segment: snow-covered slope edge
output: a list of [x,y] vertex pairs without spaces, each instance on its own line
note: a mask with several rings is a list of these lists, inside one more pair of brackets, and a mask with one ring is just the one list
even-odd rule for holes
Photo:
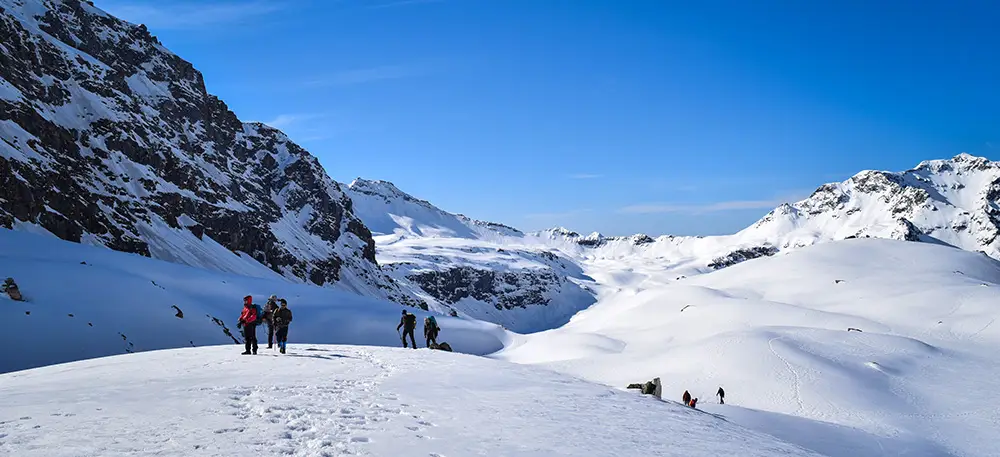
[[572,315],[595,302],[592,284],[575,260],[543,245],[523,244],[523,233],[504,225],[474,220],[464,216],[446,212],[425,201],[405,193],[389,182],[357,179],[347,188],[356,213],[375,234],[377,260],[396,282],[426,303],[435,311],[498,323],[516,332],[533,332],[557,327],[567,322]]
[[[13,277],[27,301],[17,302],[0,293],[0,319],[6,327],[0,334],[0,346],[15,348],[0,358],[0,372],[10,371],[81,359],[164,348],[230,344],[233,355],[242,352],[242,336],[236,326],[243,296],[249,294],[262,304],[271,293],[287,299],[294,316],[289,342],[330,343],[402,346],[395,329],[401,316],[399,304],[328,288],[291,283],[281,278],[264,279],[206,270],[105,249],[68,242],[52,237],[0,229],[0,278]],[[443,328],[439,341],[448,341],[456,351],[483,354],[499,349],[508,336],[495,324],[438,316],[439,325]],[[266,330],[258,329],[258,340],[266,347]],[[420,320],[428,313],[417,312]]]
[[463,455],[544,456],[655,456],[714,457],[719,455],[760,456],[818,456],[803,449],[688,408],[599,386],[541,369],[437,351],[334,346],[289,345],[290,354],[240,358],[224,347],[192,348],[111,357],[0,375],[6,401],[0,416],[0,450],[23,457],[63,455],[379,455],[459,456]]
[[119,20],[83,1],[0,0],[0,153],[0,227],[16,228],[40,226],[60,238],[221,271],[265,277],[280,275],[303,283],[330,284],[369,296],[385,297],[412,305],[418,305],[378,269],[371,232],[352,213],[352,203],[339,184],[331,180],[317,160],[277,130],[258,123],[242,123],[221,100],[207,93],[202,76],[192,65],[164,48],[145,28]]
[[[701,399],[699,407],[739,423],[786,439],[832,457],[867,455],[947,456],[994,456],[1000,433],[1000,402],[991,394],[1000,387],[1000,366],[995,361],[995,348],[1000,342],[1000,305],[996,298],[1000,283],[1000,264],[987,256],[935,244],[878,239],[853,239],[818,244],[775,257],[756,259],[715,272],[684,279],[654,277],[640,282],[620,275],[619,292],[609,294],[561,328],[519,338],[496,356],[514,362],[537,364],[616,387],[661,376],[666,397],[678,398],[685,389]],[[726,389],[726,406],[718,405],[713,397],[719,385]],[[844,440],[855,443],[848,448],[839,445]]]

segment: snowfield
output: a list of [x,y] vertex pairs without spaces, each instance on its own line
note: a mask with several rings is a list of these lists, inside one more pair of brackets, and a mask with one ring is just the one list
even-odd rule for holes
[[398,456],[648,456],[713,457],[721,455],[756,456],[818,456],[806,450],[684,406],[603,387],[546,370],[439,351],[340,346],[290,345],[288,354],[240,356],[235,346],[190,348],[134,354],[71,363],[0,375],[0,385],[4,406],[0,414],[0,453],[13,456],[176,455],[222,456],[265,455],[318,456],[351,455]]
[[[240,343],[244,341],[236,325],[242,306],[242,297],[249,294],[262,305],[271,293],[287,299],[294,316],[289,335],[290,342],[402,346],[396,329],[403,307],[393,302],[361,296],[340,290],[293,283],[283,278],[256,278],[201,269],[65,241],[51,236],[0,229],[0,279],[13,276],[27,302],[15,302],[0,293],[0,319],[6,327],[0,334],[0,345],[31,349],[12,351],[0,358],[0,373],[95,357],[158,349]],[[500,349],[508,334],[496,324],[436,315],[442,330],[439,340],[448,342],[456,351],[483,355]],[[406,307],[418,315],[417,340],[422,347],[422,317],[432,313]],[[266,332],[261,325],[257,333],[261,347],[266,346]]]
[[[514,362],[538,365],[616,387],[661,376],[666,397],[679,399],[685,389],[700,399],[699,408],[830,456],[885,455],[926,456],[1000,456],[1000,401],[990,394],[1000,389],[1000,368],[994,355],[1000,340],[1000,326],[993,325],[1000,314],[1000,264],[987,256],[938,245],[877,239],[855,239],[821,244],[769,258],[756,259],[712,273],[676,280],[670,272],[628,270],[605,275],[601,300],[559,329],[518,337],[494,357]],[[719,405],[714,395],[720,386],[726,389],[727,405]]]

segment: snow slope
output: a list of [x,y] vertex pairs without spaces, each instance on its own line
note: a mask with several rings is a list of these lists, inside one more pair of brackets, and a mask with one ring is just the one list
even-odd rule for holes
[[0,375],[0,389],[4,394],[4,407],[0,412],[0,453],[19,456],[138,455],[192,455],[215,456],[255,455],[329,456],[336,455],[418,456],[652,456],[705,457],[723,455],[756,456],[814,456],[819,455],[709,415],[674,404],[602,387],[545,370],[438,351],[292,344],[287,355],[239,356],[229,347],[190,348],[111,357]]
[[505,236],[521,236],[521,232],[505,225],[475,220],[462,215],[443,211],[425,200],[416,198],[402,191],[391,182],[380,180],[368,180],[357,178],[345,189],[353,202],[353,212],[362,219],[372,232],[377,235],[389,235],[394,234],[400,237],[428,237],[482,239],[495,239]]
[[542,244],[525,244],[523,233],[504,225],[474,220],[461,215],[449,213],[402,191],[390,182],[357,179],[348,186],[354,212],[375,234],[376,256],[382,270],[391,276],[402,289],[417,297],[433,311],[497,323],[517,332],[532,332],[554,328],[567,322],[572,315],[594,303],[595,299],[590,287],[592,283],[575,261]]
[[[70,242],[43,235],[0,229],[0,278],[13,277],[28,302],[16,302],[0,293],[0,321],[5,323],[0,342],[5,347],[19,348],[0,357],[0,373],[93,357],[166,348],[228,344],[238,353],[243,340],[236,327],[244,295],[251,294],[262,305],[271,293],[287,299],[295,317],[289,333],[289,342],[332,343],[401,346],[395,327],[399,323],[401,305],[333,289],[292,283],[280,277],[257,278],[201,269]],[[439,340],[449,342],[456,351],[483,354],[497,350],[507,338],[506,333],[495,324],[438,316],[438,323],[443,329]],[[266,343],[266,331],[258,328],[258,340]],[[406,308],[417,312],[419,320],[428,313]],[[418,340],[423,327],[418,325]],[[176,317],[179,309],[184,317]]]
[[[685,389],[702,400],[698,407],[734,421],[783,438],[826,455],[1000,456],[1000,400],[991,394],[1000,388],[1000,365],[996,364],[995,349],[1000,342],[1000,326],[994,325],[1000,314],[1000,264],[985,255],[933,244],[874,239],[856,239],[819,244],[778,256],[752,260],[712,273],[678,280],[648,271],[604,277],[606,288],[597,304],[577,315],[563,328],[519,337],[494,357],[521,363],[536,364],[617,387],[662,376],[666,397],[679,398]],[[712,398],[720,385],[727,390],[727,406],[716,405]],[[853,441],[853,447],[837,445],[842,440]]]

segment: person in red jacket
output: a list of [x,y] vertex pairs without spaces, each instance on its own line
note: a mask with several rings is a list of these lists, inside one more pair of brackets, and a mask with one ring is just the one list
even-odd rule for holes
[[237,329],[242,327],[245,341],[245,350],[241,355],[257,354],[258,349],[256,329],[262,317],[258,315],[258,309],[252,302],[252,296],[249,295],[244,297],[244,306],[238,322]]

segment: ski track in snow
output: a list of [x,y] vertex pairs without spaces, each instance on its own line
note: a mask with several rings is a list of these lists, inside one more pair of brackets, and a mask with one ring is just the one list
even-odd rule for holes
[[774,356],[781,360],[793,377],[793,385],[795,392],[795,397],[798,407],[794,414],[795,415],[800,415],[804,409],[804,404],[802,400],[802,384],[800,375],[789,361],[775,350],[773,345],[774,341],[782,339],[785,337],[776,337],[768,340],[768,345],[771,352]]

